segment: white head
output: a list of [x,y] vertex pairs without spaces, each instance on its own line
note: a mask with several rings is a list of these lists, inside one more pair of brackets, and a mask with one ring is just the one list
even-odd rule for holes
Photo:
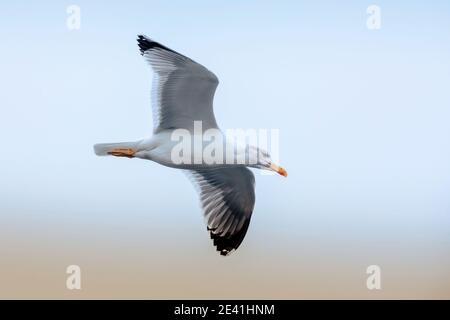
[[279,174],[287,178],[287,171],[283,168],[273,163],[271,158],[268,152],[264,150],[257,147],[248,145],[245,150],[246,156],[246,164],[251,167],[268,170],[277,172]]

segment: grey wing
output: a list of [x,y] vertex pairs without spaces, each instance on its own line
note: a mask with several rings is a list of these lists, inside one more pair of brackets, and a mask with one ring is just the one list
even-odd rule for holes
[[227,255],[232,251],[238,248],[244,238],[250,223],[255,201],[255,181],[253,173],[248,169],[243,167],[218,168],[199,170],[188,170],[191,176],[198,189],[207,227],[214,244],[221,255]]
[[165,129],[184,128],[192,131],[194,121],[202,121],[202,129],[217,128],[217,124],[213,112],[213,100],[215,91],[219,82],[216,76],[209,70],[187,57],[158,43],[142,35],[138,35],[138,43],[141,53],[151,65],[154,71],[153,87],[152,92],[152,102],[154,129],[154,134]]

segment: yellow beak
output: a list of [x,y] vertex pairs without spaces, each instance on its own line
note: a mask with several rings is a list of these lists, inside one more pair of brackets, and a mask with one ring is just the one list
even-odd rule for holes
[[277,165],[273,164],[270,165],[271,170],[272,170],[285,177],[287,177],[287,171],[283,168]]

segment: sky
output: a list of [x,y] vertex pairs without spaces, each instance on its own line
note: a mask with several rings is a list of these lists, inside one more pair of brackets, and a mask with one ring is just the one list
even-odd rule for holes
[[[446,1],[349,1],[342,3],[321,0],[312,2],[298,1],[147,1],[112,3],[105,1],[46,1],[42,3],[19,1],[0,4],[0,36],[3,43],[0,52],[0,133],[2,137],[0,175],[0,297],[81,298],[391,298],[450,298],[450,127],[447,122],[450,117],[450,3]],[[96,157],[92,149],[94,143],[137,140],[152,135],[152,119],[150,101],[152,71],[139,54],[135,36],[144,34],[208,67],[220,80],[213,103],[219,127],[278,129],[280,136],[280,164],[288,170],[289,177],[269,176],[256,172],[256,203],[249,231],[240,249],[226,259],[217,255],[207,234],[195,189],[181,172],[143,160]],[[67,265],[79,265],[82,271],[82,290],[66,290]],[[366,286],[366,267],[377,264],[381,269],[382,289],[369,291]],[[380,29],[370,30],[366,23],[370,4],[381,8]],[[67,25],[69,5],[80,7],[80,29],[70,30]]]

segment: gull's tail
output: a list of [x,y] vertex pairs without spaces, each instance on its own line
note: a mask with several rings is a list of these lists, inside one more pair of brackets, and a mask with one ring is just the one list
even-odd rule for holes
[[136,150],[139,143],[140,142],[122,142],[118,143],[105,143],[95,144],[94,147],[94,151],[96,155],[101,156],[113,155],[114,151],[119,149],[124,150]]

